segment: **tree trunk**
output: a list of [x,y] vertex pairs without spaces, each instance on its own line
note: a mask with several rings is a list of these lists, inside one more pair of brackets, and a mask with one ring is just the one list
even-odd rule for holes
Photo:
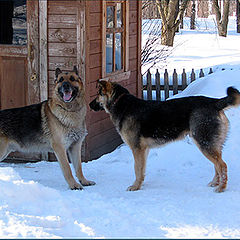
[[166,26],[163,25],[161,31],[161,44],[167,46],[173,46],[174,39],[175,33],[175,31],[176,33],[175,28],[171,27],[173,28],[170,27],[170,29],[167,25],[167,28],[165,28]]
[[181,18],[182,18],[186,8],[189,0],[181,0],[181,4],[178,9],[179,0],[156,0],[157,5],[162,21],[161,42],[162,45],[171,46],[173,46],[174,39],[176,30],[177,30],[181,22]]
[[236,3],[237,7],[236,5],[236,12],[237,20],[236,18],[237,23],[236,21],[237,27],[237,33],[240,33],[240,0],[237,0]]
[[217,24],[218,30],[219,37],[220,36],[226,37],[227,35],[227,30],[229,14],[229,10],[230,0],[224,0],[223,3],[223,14],[221,17],[221,12],[219,7],[218,2],[217,0],[213,0],[213,6],[215,11]]
[[193,30],[195,29],[195,23],[196,13],[196,9],[195,0],[192,0],[192,10],[190,22],[190,29]]

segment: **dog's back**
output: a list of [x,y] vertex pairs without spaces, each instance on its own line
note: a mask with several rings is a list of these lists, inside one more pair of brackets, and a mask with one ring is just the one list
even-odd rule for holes
[[4,136],[10,140],[12,140],[17,143],[22,147],[30,146],[37,142],[40,143],[43,137],[43,131],[42,126],[43,122],[42,115],[42,109],[46,102],[43,102],[38,104],[27,106],[20,108],[7,109],[0,111],[0,131],[2,136]]

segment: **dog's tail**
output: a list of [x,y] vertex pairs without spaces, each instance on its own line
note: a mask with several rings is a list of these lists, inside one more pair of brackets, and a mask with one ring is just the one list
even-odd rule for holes
[[227,90],[227,96],[218,100],[216,104],[217,109],[220,110],[224,109],[228,107],[240,105],[240,93],[236,88],[232,87],[228,87]]

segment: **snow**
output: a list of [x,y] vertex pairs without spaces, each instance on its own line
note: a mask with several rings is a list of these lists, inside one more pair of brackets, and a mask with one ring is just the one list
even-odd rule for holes
[[[240,238],[240,191],[239,187],[240,177],[240,149],[239,145],[240,129],[239,119],[240,107],[227,110],[226,114],[230,122],[230,128],[228,136],[223,152],[223,159],[227,162],[229,178],[227,190],[223,193],[215,193],[212,188],[207,187],[207,183],[211,180],[214,174],[213,165],[200,152],[189,137],[181,141],[171,143],[161,148],[151,150],[147,161],[146,178],[142,189],[136,192],[126,192],[127,187],[133,183],[134,179],[133,157],[128,147],[124,144],[111,153],[104,155],[96,161],[82,164],[86,178],[93,180],[98,184],[94,186],[85,187],[83,191],[73,191],[69,190],[57,162],[44,162],[21,164],[0,163],[0,238],[107,238],[231,238]],[[219,38],[213,33],[199,29],[195,31],[185,30],[177,35],[176,41],[180,41],[191,34],[194,41],[185,42],[185,48],[177,50],[169,61],[169,68],[177,63],[179,68],[196,66],[203,67],[215,66],[216,71],[212,74],[197,80],[175,98],[193,95],[201,95],[217,97],[225,96],[227,86],[234,86],[240,89],[240,53],[240,49],[236,34],[231,34],[225,39]],[[225,71],[219,70],[224,66]]]

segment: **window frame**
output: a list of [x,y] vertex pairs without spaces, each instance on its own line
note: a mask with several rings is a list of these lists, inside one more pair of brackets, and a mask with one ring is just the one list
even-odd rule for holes
[[[130,73],[128,73],[129,69],[129,0],[117,0],[113,1],[107,0],[103,0],[102,4],[103,10],[103,17],[102,21],[103,25],[102,30],[102,78],[105,79],[110,79],[112,76],[115,80],[119,79],[123,79],[129,77]],[[111,33],[118,33],[121,32],[122,34],[122,54],[122,69],[120,70],[116,70],[110,73],[106,73],[106,34]],[[107,12],[107,7],[110,6],[116,6],[117,3],[123,3],[122,8],[123,6],[122,13],[122,27],[115,27],[112,29],[107,28],[106,24]],[[115,38],[113,38],[113,64],[115,64]],[[119,76],[118,78],[117,76],[118,74]],[[116,31],[114,30],[117,29]]]

